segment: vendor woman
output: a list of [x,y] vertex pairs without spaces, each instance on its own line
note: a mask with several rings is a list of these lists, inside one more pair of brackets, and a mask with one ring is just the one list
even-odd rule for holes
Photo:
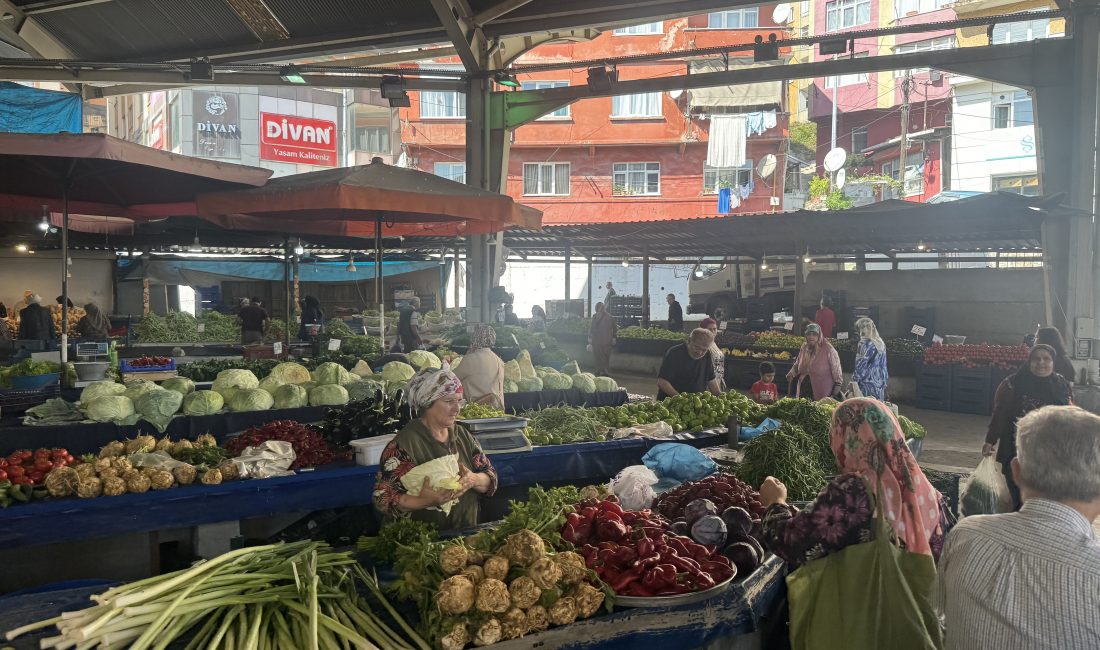
[[[409,516],[436,525],[439,530],[452,530],[472,527],[478,523],[479,496],[493,494],[497,486],[497,474],[479,444],[468,431],[455,423],[463,398],[462,382],[449,370],[428,368],[416,375],[408,384],[407,398],[417,417],[401,430],[383,451],[380,462],[381,466],[374,494],[374,505],[389,518]],[[458,455],[460,488],[454,490],[432,489],[426,479],[417,496],[410,495],[400,479],[416,466],[449,455]],[[448,514],[444,513],[440,506],[454,501]]]

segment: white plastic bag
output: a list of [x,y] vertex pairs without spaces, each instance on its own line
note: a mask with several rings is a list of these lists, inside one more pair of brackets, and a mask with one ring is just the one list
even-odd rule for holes
[[662,421],[650,424],[639,425],[617,429],[612,432],[612,439],[620,439],[630,437],[640,437],[658,439],[669,439],[673,438],[674,432],[670,424]]
[[625,468],[609,482],[609,491],[619,498],[621,507],[630,510],[638,510],[649,508],[656,496],[654,485],[658,483],[659,479],[655,473],[644,465],[638,465]]
[[232,459],[236,465],[241,478],[254,478],[258,479],[294,475],[294,472],[289,470],[296,458],[296,454],[291,443],[283,441],[269,440],[258,445],[246,447],[238,457]]
[[1012,511],[1012,498],[1005,478],[999,465],[991,455],[983,458],[969,477],[960,497],[960,514],[964,516],[1006,513]]

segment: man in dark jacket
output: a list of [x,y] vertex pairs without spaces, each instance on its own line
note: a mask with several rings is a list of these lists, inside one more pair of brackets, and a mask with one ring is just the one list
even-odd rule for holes
[[48,309],[41,305],[42,298],[36,293],[28,298],[28,306],[21,310],[20,315],[19,340],[37,340],[48,342],[56,338],[51,315]]
[[677,332],[682,332],[684,324],[682,307],[676,299],[674,294],[670,293],[666,296],[669,307],[668,312],[668,329]]

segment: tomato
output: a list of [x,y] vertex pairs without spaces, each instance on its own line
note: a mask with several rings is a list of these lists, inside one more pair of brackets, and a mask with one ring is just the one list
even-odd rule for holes
[[43,479],[45,475],[44,473],[36,471],[32,471],[25,476],[32,483],[40,483]]
[[21,459],[28,459],[33,457],[33,452],[29,450],[21,450],[18,452]]
[[8,480],[8,473],[4,470],[0,469],[0,481],[4,481]]
[[11,482],[16,485],[22,485],[29,484],[32,482],[27,478],[22,476],[11,478]]
[[34,470],[40,472],[47,472],[54,468],[54,464],[50,460],[46,459],[38,459],[34,464]]
[[22,477],[25,473],[25,469],[20,465],[11,465],[7,471],[10,476],[15,477]]
[[22,460],[22,456],[19,452],[15,452],[8,457],[9,464],[13,465],[17,465],[21,464]]
[[73,456],[69,454],[66,454],[65,459],[66,464],[72,464],[75,460]]

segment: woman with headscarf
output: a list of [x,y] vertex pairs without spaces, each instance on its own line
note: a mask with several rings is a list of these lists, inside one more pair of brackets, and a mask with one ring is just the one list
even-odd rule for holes
[[[839,356],[836,350],[822,334],[821,327],[814,323],[806,324],[804,335],[805,341],[802,345],[791,369],[785,377],[796,386],[795,397],[801,397],[806,387],[807,397],[818,401],[837,394],[841,386],[843,376]],[[805,386],[805,379],[809,379],[809,386]]]
[[298,336],[300,340],[307,341],[312,338],[310,332],[310,325],[320,326],[323,327],[324,319],[324,314],[319,303],[318,299],[313,296],[305,296],[302,302],[301,323]]
[[95,303],[90,302],[84,305],[85,315],[79,319],[76,328],[77,337],[89,339],[95,341],[107,341],[109,333],[110,323],[109,319],[103,314]]
[[468,402],[480,404],[503,410],[504,406],[504,363],[492,349],[496,342],[496,333],[492,326],[487,324],[480,324],[475,327],[467,353],[454,369],[454,373],[461,381],[465,397]]
[[[426,368],[410,380],[406,395],[416,417],[398,433],[382,452],[379,473],[374,494],[374,505],[388,518],[408,517],[434,524],[439,530],[452,530],[472,527],[478,523],[479,495],[493,495],[497,486],[497,474],[476,439],[463,427],[455,424],[463,399],[462,382],[450,370]],[[418,495],[410,495],[400,479],[416,466],[450,455],[458,455],[460,488],[454,490],[432,489],[426,479]],[[445,513],[440,507],[452,502],[449,513]]]
[[1042,327],[1035,333],[1034,344],[1044,344],[1049,346],[1055,351],[1054,366],[1054,371],[1063,377],[1072,386],[1076,378],[1076,373],[1072,363],[1069,358],[1061,334],[1056,327]]
[[617,321],[607,310],[604,303],[598,302],[595,306],[595,311],[591,324],[588,338],[589,346],[594,358],[596,376],[610,376],[610,361],[612,350],[616,343],[617,335]]
[[[726,388],[724,380],[725,368],[725,353],[718,346],[716,342],[712,342],[710,346],[709,351],[714,368],[715,378],[718,382],[720,388],[723,392]],[[716,337],[718,332],[718,322],[713,318],[709,317],[700,322],[700,327],[709,331]]]
[[808,508],[801,511],[786,503],[786,487],[774,477],[768,477],[760,489],[760,500],[766,509],[761,521],[765,547],[787,562],[793,568],[837,552],[847,547],[873,540],[876,508],[885,508],[883,514],[895,537],[909,552],[939,556],[949,521],[941,494],[929,483],[906,444],[900,425],[890,409],[880,402],[867,398],[854,398],[843,402],[834,413],[830,435],[830,442],[840,474],[826,485]]
[[888,373],[886,347],[872,319],[863,316],[853,324],[860,337],[851,381],[857,385],[861,395],[885,401],[885,393],[889,377]]
[[1019,488],[1014,480],[1011,469],[1011,460],[1016,457],[1016,422],[1025,415],[1046,405],[1072,405],[1072,388],[1066,379],[1054,371],[1056,352],[1050,345],[1038,344],[1032,348],[1027,363],[1014,374],[1003,380],[997,389],[994,398],[993,412],[982,451],[983,456],[992,456],[996,450],[996,459],[1000,464],[1013,499],[1014,510],[1018,510],[1022,504]]
[[42,299],[39,295],[33,294],[27,298],[28,305],[20,311],[19,340],[39,340],[47,343],[57,338],[50,310],[41,305]]

